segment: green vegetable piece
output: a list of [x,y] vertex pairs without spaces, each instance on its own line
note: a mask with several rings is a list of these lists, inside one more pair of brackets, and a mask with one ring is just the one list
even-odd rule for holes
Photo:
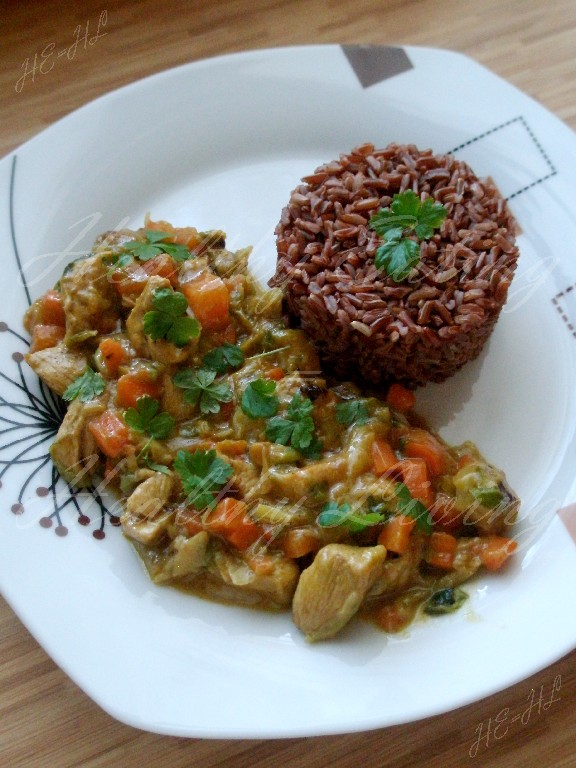
[[231,402],[233,398],[233,392],[230,386],[224,381],[216,382],[216,371],[208,368],[188,369],[177,372],[173,379],[175,385],[186,390],[184,400],[193,405],[198,404],[201,414],[215,414],[220,411],[221,403]]
[[336,421],[342,425],[349,426],[353,424],[360,425],[364,424],[368,421],[369,415],[366,403],[362,400],[350,400],[336,404]]
[[497,507],[503,500],[504,496],[501,490],[496,486],[489,486],[470,489],[472,496],[483,506],[490,509]]
[[62,394],[62,398],[67,401],[78,399],[82,402],[87,402],[94,399],[104,392],[106,385],[104,378],[101,375],[88,367],[85,372],[71,383]]
[[307,458],[319,458],[322,450],[322,444],[314,434],[315,426],[311,414],[314,407],[312,401],[308,398],[304,398],[298,391],[293,397],[287,409],[287,417],[276,416],[268,420],[265,433],[268,440],[284,445],[290,445]]
[[204,365],[209,368],[214,370],[218,373],[223,374],[228,370],[240,367],[244,362],[245,358],[244,353],[240,347],[226,342],[224,344],[211,350],[203,356],[203,361]]
[[353,533],[361,532],[367,528],[377,524],[384,520],[384,516],[376,512],[368,512],[361,514],[352,511],[350,504],[346,503],[340,505],[336,502],[332,501],[325,505],[317,518],[317,523],[323,527],[330,527],[345,526]]
[[432,595],[425,604],[423,609],[426,614],[436,616],[452,613],[459,609],[468,598],[468,594],[463,589],[451,587],[439,590]]
[[406,485],[402,483],[397,483],[395,490],[395,494],[397,498],[397,512],[413,518],[416,522],[416,527],[421,531],[428,534],[431,532],[433,527],[430,515],[426,507],[419,501],[412,497]]
[[435,230],[440,227],[447,215],[447,209],[441,204],[429,197],[423,201],[410,189],[394,195],[390,207],[381,209],[370,219],[369,225],[385,242],[376,250],[375,263],[378,269],[382,269],[397,283],[407,278],[420,259],[420,241],[431,238]]
[[184,450],[178,451],[174,464],[174,468],[181,480],[184,491],[187,495],[186,502],[199,510],[213,508],[216,503],[216,496],[226,485],[234,473],[232,466],[216,455],[216,450],[207,451],[199,450],[192,453]]
[[164,242],[171,237],[170,233],[154,230],[145,230],[145,242],[135,240],[125,243],[122,247],[125,252],[137,258],[141,261],[147,261],[163,253],[170,255],[176,262],[182,262],[193,257],[190,251],[185,245]]
[[277,413],[279,406],[278,398],[274,394],[276,387],[276,382],[264,379],[256,379],[248,384],[242,395],[241,402],[242,411],[251,418],[268,418],[273,416]]
[[382,269],[396,282],[400,282],[408,277],[412,269],[417,265],[420,260],[420,247],[414,240],[403,238],[403,239],[391,241],[379,247],[376,252],[375,259],[375,264],[378,269]]
[[161,288],[154,291],[152,302],[153,309],[145,314],[143,320],[144,332],[154,340],[164,339],[174,344],[178,347],[183,347],[193,338],[197,338],[200,333],[200,325],[198,321],[186,314],[188,306],[187,300],[183,294],[170,288]]
[[158,413],[160,405],[158,401],[147,395],[138,398],[136,408],[132,407],[128,408],[124,413],[124,421],[135,431],[149,435],[151,438],[160,440],[168,437],[175,424],[175,419],[166,412]]

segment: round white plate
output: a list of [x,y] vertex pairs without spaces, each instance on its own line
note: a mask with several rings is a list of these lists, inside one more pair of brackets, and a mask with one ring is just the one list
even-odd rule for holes
[[[188,64],[110,93],[58,122],[0,162],[0,218],[3,241],[0,322],[0,585],[7,600],[47,652],[85,692],[116,718],[137,727],[163,733],[201,737],[283,737],[355,731],[415,720],[471,702],[516,682],[559,658],[576,646],[576,612],[571,609],[576,583],[576,437],[576,301],[575,136],[566,126],[526,96],[462,55],[431,49],[321,46],[257,51]],[[479,175],[493,176],[521,224],[521,258],[508,303],[484,355],[447,382],[420,390],[420,409],[449,441],[474,440],[489,459],[503,468],[522,499],[518,555],[504,573],[480,577],[469,586],[469,606],[454,616],[417,623],[401,636],[388,636],[358,621],[333,641],[309,646],[293,626],[289,614],[270,614],[214,604],[151,584],[98,493],[73,494],[58,478],[46,454],[61,415],[60,403],[41,387],[21,359],[27,344],[20,319],[28,303],[56,281],[66,263],[87,250],[97,233],[120,226],[139,227],[146,212],[179,225],[225,229],[230,248],[253,244],[253,268],[265,279],[273,271],[275,252],[273,231],[287,197],[302,175],[366,140],[382,146],[391,141],[410,142],[468,160]]]

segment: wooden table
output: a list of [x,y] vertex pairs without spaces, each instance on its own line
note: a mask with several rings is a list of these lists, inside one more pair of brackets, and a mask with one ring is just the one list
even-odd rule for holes
[[[51,0],[5,0],[0,7],[0,88],[1,95],[0,156],[92,98],[166,68],[218,54],[279,45],[329,43],[414,44],[452,49],[466,53],[528,93],[576,129],[576,5],[573,0],[294,0],[162,0],[97,0],[66,4]],[[0,608],[0,765],[13,768],[141,766],[260,768],[287,764],[293,768],[372,766],[446,768],[466,765],[576,767],[574,712],[576,708],[576,651],[529,679],[494,696],[451,713],[412,724],[362,734],[276,741],[201,741],[150,735],[116,722],[83,694],[52,662],[2,600]],[[66,47],[75,54],[48,69],[47,52]],[[100,36],[94,46],[83,48],[82,36],[96,34],[100,20]],[[512,723],[511,713],[523,715]]]

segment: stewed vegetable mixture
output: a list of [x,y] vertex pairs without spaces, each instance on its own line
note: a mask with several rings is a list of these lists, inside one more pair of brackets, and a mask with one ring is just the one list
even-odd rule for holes
[[247,270],[249,250],[228,251],[222,231],[202,232],[147,220],[143,229],[109,232],[99,237],[88,256],[69,265],[56,287],[35,301],[24,319],[33,340],[27,360],[38,376],[70,405],[50,452],[62,478],[78,487],[104,481],[117,491],[122,505],[121,526],[156,583],[172,585],[217,600],[272,609],[292,608],[294,622],[310,641],[333,637],[360,611],[387,631],[403,629],[421,609],[430,614],[452,611],[466,599],[460,585],[482,568],[498,570],[517,546],[508,534],[520,504],[505,482],[504,474],[486,462],[471,442],[450,448],[414,416],[414,394],[397,384],[379,397],[347,382],[328,381],[322,374],[316,352],[301,330],[287,327],[282,318],[282,289],[263,290]]

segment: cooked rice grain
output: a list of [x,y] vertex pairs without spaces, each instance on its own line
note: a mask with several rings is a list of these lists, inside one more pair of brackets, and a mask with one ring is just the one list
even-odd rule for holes
[[[519,253],[515,243],[516,223],[504,199],[490,179],[478,179],[467,164],[450,155],[435,156],[431,150],[419,151],[415,146],[392,144],[381,150],[366,143],[318,169],[293,191],[276,229],[278,258],[276,272],[269,284],[283,288],[289,312],[314,341],[326,365],[339,377],[360,379],[379,386],[396,380],[410,386],[444,380],[478,355],[489,336],[505,302]],[[423,199],[430,196],[445,206],[449,214],[434,237],[421,243],[421,261],[406,280],[398,284],[375,266],[374,257],[381,240],[368,225],[370,217],[381,207],[389,207],[393,195],[411,189]]]

